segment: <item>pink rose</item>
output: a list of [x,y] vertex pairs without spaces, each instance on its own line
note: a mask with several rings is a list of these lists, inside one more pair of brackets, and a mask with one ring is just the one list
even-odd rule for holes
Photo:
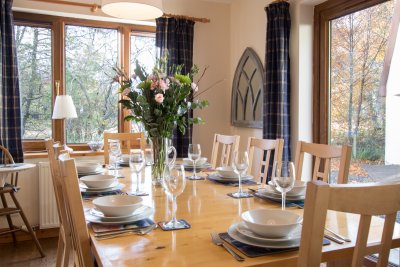
[[123,90],[122,95],[123,96],[127,96],[131,91],[131,89],[129,88],[127,88]]
[[169,86],[167,82],[163,80],[159,80],[159,84],[161,89],[164,91],[170,88],[169,87]]
[[160,104],[163,103],[164,98],[163,94],[159,93],[155,95],[155,101]]
[[150,87],[151,90],[154,90],[156,87],[157,89],[157,87],[159,83],[160,82],[156,81],[152,83]]
[[193,89],[196,93],[198,91],[198,87],[197,84],[192,82],[191,85],[192,91]]

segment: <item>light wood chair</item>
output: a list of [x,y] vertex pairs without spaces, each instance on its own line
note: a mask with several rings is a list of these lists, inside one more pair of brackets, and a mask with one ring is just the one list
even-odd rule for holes
[[[211,159],[211,164],[214,169],[218,166],[229,166],[232,160],[232,154],[233,152],[238,150],[239,146],[240,136],[236,135],[231,136],[218,134],[215,134],[213,142],[213,145]],[[219,150],[221,150],[220,159],[218,162],[218,158]]]
[[[0,232],[0,236],[1,235],[11,234],[15,245],[17,241],[15,233],[24,229],[13,224],[11,215],[16,214],[20,215],[30,235],[41,255],[41,257],[45,257],[43,250],[22,208],[17,199],[15,193],[20,189],[17,187],[18,183],[18,173],[12,173],[10,183],[4,186],[0,187],[0,195],[2,206],[0,209],[0,216],[4,216],[6,217],[9,228],[8,230]],[[0,152],[1,156],[0,161],[1,164],[15,164],[14,160],[8,149],[1,145],[0,146]],[[14,207],[10,207],[7,202],[6,195],[10,196]]]
[[313,167],[312,180],[322,180],[328,182],[330,167],[331,159],[336,158],[340,158],[340,163],[338,176],[337,183],[347,183],[348,179],[349,170],[351,157],[351,146],[346,145],[338,146],[323,144],[308,143],[303,141],[298,141],[297,144],[295,160],[296,179],[301,180],[304,156],[305,153],[309,154],[313,156]]
[[260,183],[267,183],[268,171],[270,161],[272,152],[274,152],[274,156],[273,161],[282,161],[282,156],[284,140],[282,139],[270,140],[272,139],[260,139],[253,137],[249,137],[248,141],[247,150],[249,157],[249,172],[250,172],[254,163],[254,155],[257,151],[261,151],[261,155],[260,160],[256,166],[258,166],[256,172],[253,176],[258,178]]
[[59,144],[54,142],[52,139],[47,139],[45,143],[48,154],[49,163],[51,172],[54,191],[57,204],[60,223],[59,236],[57,252],[56,263],[56,267],[62,266],[67,267],[69,266],[69,257],[71,252],[72,244],[72,240],[70,223],[67,214],[64,197],[62,189],[61,173],[58,161],[58,157],[63,153],[62,151],[63,147]]
[[[321,259],[322,243],[327,212],[327,210],[331,210],[343,212],[361,214],[355,247],[352,257],[352,267],[362,266],[365,256],[372,253],[379,253],[379,258],[377,266],[387,266],[397,212],[400,208],[400,184],[390,185],[367,184],[353,185],[329,185],[321,181],[313,181],[308,183],[306,193],[307,197],[305,202],[304,215],[298,263],[297,267],[313,267],[320,266]],[[368,246],[368,235],[371,221],[371,217],[377,215],[386,215],[380,244],[375,242],[373,246]]]
[[66,212],[70,223],[74,257],[74,265],[84,267],[94,267],[94,259],[92,255],[90,240],[84,214],[81,195],[79,188],[79,182],[74,159],[60,156],[58,162],[60,166],[63,196],[64,196]]
[[146,143],[143,132],[137,133],[109,133],[105,132],[104,135],[104,154],[105,164],[109,164],[109,140],[120,140],[121,142],[121,150],[122,154],[129,154],[129,150],[135,148],[137,148],[144,149]]

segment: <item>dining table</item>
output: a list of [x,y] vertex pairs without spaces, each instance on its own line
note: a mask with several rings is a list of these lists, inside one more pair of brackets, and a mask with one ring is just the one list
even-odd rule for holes
[[[226,185],[205,179],[203,180],[187,180],[184,192],[177,197],[177,219],[185,219],[190,225],[190,229],[164,231],[159,227],[145,235],[125,235],[110,239],[102,240],[97,240],[92,229],[88,223],[92,251],[99,266],[220,266],[297,266],[298,249],[256,257],[247,257],[231,245],[232,249],[246,259],[241,262],[237,261],[222,247],[214,245],[211,239],[211,232],[224,233],[233,224],[239,222],[243,212],[254,209],[281,209],[281,203],[257,197],[236,199],[227,195],[238,190],[236,185]],[[358,215],[332,211],[328,211],[326,223],[326,227],[351,239],[351,241],[340,244],[333,242],[322,247],[322,262],[330,262],[333,267],[336,259],[346,260],[351,258],[356,239],[359,217]],[[142,196],[143,203],[154,208],[154,213],[151,218],[154,222],[169,221],[172,215],[172,205],[162,187],[153,185],[151,177],[151,165],[142,170],[142,190],[147,192],[148,196]],[[136,176],[131,173],[128,167],[124,167],[120,172],[124,177],[117,180],[124,185],[123,192],[130,194],[136,190]],[[383,226],[383,218],[373,217],[369,235],[369,242],[379,242]],[[392,247],[400,247],[400,226],[396,223],[393,238]],[[304,210],[295,205],[289,206],[285,209],[302,216]],[[85,211],[93,207],[92,199],[83,199]],[[260,185],[244,185],[244,190],[255,189]],[[205,177],[213,170],[208,170],[210,172],[205,171],[198,173]],[[108,173],[114,173],[110,169]]]

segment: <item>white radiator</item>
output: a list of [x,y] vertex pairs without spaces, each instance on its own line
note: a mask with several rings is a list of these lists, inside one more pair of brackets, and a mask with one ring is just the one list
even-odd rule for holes
[[59,222],[59,217],[57,209],[57,205],[52,181],[51,172],[48,162],[38,162],[39,174],[39,219],[40,229],[54,228],[59,227],[60,223]]

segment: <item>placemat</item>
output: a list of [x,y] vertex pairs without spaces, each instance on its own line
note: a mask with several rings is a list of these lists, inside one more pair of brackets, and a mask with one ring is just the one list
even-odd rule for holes
[[94,233],[100,233],[113,232],[121,230],[122,231],[123,230],[136,229],[145,228],[154,224],[154,221],[148,218],[146,219],[145,219],[126,224],[122,224],[108,225],[102,224],[90,223]]
[[235,193],[228,193],[227,195],[231,197],[236,199],[243,198],[250,198],[254,196],[252,195],[251,194],[247,196],[237,197],[233,195]]
[[[229,236],[230,235],[226,232],[222,233],[219,233],[219,236],[225,241],[237,249],[241,252],[248,257],[256,257],[268,255],[272,254],[285,252],[298,250],[298,248],[279,249],[263,248],[245,244],[236,240]],[[323,241],[323,245],[328,245],[332,242],[324,238]]]
[[158,226],[164,231],[180,230],[189,229],[191,228],[191,226],[187,221],[183,219],[178,219],[180,220],[176,220],[178,221],[182,223],[183,223],[183,227],[179,228],[172,228],[174,227],[169,228],[164,226],[163,223],[165,223],[164,221],[158,222]]
[[99,192],[101,193],[95,192],[81,192],[82,198],[85,199],[89,199],[95,197],[107,196],[112,195],[120,195],[125,194],[124,192],[120,190],[115,190],[117,191],[107,192]]
[[[286,198],[286,207],[297,206],[300,208],[304,208],[304,200],[287,200]],[[254,196],[255,196],[262,199],[267,200],[272,202],[281,204],[282,202],[281,200],[273,199],[261,194],[255,193],[254,192]]]

